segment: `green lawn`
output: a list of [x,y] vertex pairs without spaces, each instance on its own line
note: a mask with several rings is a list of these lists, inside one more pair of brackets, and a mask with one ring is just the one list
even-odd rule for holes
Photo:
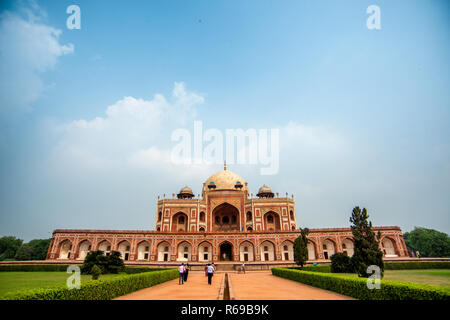
[[[414,282],[416,283],[433,285],[450,288],[450,269],[422,269],[420,270],[385,270],[383,279],[388,280],[400,281],[405,282]],[[356,276],[356,274],[341,274],[346,275]]]
[[[0,297],[7,293],[25,289],[41,288],[61,286],[66,286],[66,280],[72,275],[65,272],[0,272]],[[81,285],[85,281],[92,281],[90,275],[81,275]],[[99,279],[113,277],[118,275],[108,274],[106,275],[101,275]]]

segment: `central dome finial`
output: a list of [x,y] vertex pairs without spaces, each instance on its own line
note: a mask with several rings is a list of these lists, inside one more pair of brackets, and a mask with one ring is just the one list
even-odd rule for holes
[[226,163],[226,159],[224,162],[224,170],[227,170]]

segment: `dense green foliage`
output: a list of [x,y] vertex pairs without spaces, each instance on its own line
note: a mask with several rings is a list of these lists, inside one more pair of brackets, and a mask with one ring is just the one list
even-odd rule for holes
[[389,262],[385,263],[385,270],[401,270],[424,269],[450,269],[450,261],[416,261],[412,262]]
[[81,284],[81,288],[71,290],[66,287],[61,287],[53,288],[25,290],[5,295],[1,298],[8,300],[108,300],[142,289],[174,279],[178,277],[178,269],[167,270],[127,275],[120,275],[112,278],[104,279],[100,279],[96,281],[89,281]]
[[0,261],[3,260],[9,260],[14,259],[15,256],[18,250],[21,246],[23,242],[23,240],[17,238],[12,236],[5,236],[0,238]]
[[[56,271],[66,271],[69,265],[65,264],[8,264],[0,265],[0,272],[32,272],[45,271],[49,272]],[[137,267],[131,266],[127,266],[122,269],[122,272],[129,274],[141,273],[146,272],[154,271],[169,270],[167,269],[159,268]]]
[[289,268],[272,268],[272,274],[274,275],[306,284],[327,290],[333,291],[344,295],[364,300],[450,300],[450,290],[441,287],[411,283],[401,282],[386,280],[381,280],[381,288],[369,290],[367,286],[367,279],[348,276],[337,275],[326,273],[312,272],[288,269]]
[[379,247],[380,233],[378,235],[378,240],[375,236],[375,234],[372,228],[372,223],[368,219],[369,217],[365,208],[362,211],[358,206],[353,209],[351,217],[350,216],[351,227],[354,243],[354,253],[351,259],[355,272],[361,277],[368,277],[371,275],[367,273],[367,268],[371,265],[379,266],[381,275],[382,277],[384,271],[383,254]]
[[330,273],[331,271],[331,266],[329,265],[315,265],[317,266],[311,265],[306,265],[302,267],[289,267],[289,269],[300,270],[316,272],[321,272]]
[[116,251],[111,251],[110,255],[106,256],[103,251],[99,250],[94,251],[90,251],[86,256],[83,265],[81,266],[81,270],[83,274],[91,274],[93,266],[96,265],[101,269],[101,273],[105,274],[108,273],[117,273],[122,271],[124,267],[123,261],[120,257],[120,252]]
[[413,231],[404,233],[404,238],[406,245],[410,251],[413,250],[414,252],[419,251],[421,257],[450,257],[450,237],[446,233],[440,232],[436,230],[419,227],[415,227]]
[[151,268],[147,267],[131,266],[126,266],[123,270],[122,272],[129,274],[132,274],[146,272],[155,271],[170,270],[167,268]]
[[55,271],[66,271],[69,265],[57,264],[7,264],[3,265],[0,265],[0,272],[27,272],[48,271],[48,272]]
[[93,280],[97,280],[101,274],[102,272],[102,270],[96,265],[95,265],[91,268],[90,273],[92,274],[92,278]]
[[352,262],[350,257],[343,253],[335,253],[330,257],[331,261],[331,272],[336,273],[350,273],[354,272]]
[[34,260],[45,260],[46,256],[51,240],[52,239],[36,239],[22,245],[17,251],[15,256],[15,260],[21,261]]
[[32,240],[27,243],[23,243],[23,240],[12,236],[5,236],[0,238],[0,261],[9,260],[19,260],[23,261],[28,260],[45,260],[48,249],[51,239],[38,239]]
[[294,259],[297,265],[303,266],[306,262],[308,259],[308,254],[307,245],[308,241],[307,236],[309,232],[309,228],[302,228],[304,229],[300,229],[300,235],[296,239],[295,238],[293,252],[294,250]]

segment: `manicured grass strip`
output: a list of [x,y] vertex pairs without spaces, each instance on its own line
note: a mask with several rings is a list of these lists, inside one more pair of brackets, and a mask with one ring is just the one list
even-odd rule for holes
[[[450,289],[450,269],[421,269],[417,270],[385,270],[383,280],[391,280],[401,282],[411,282],[415,283],[432,285]],[[338,275],[357,277],[357,274],[346,273],[342,273]]]
[[371,290],[367,288],[367,279],[350,276],[344,276],[335,274],[304,271],[282,268],[272,268],[272,274],[281,277],[299,282],[316,287],[336,292],[348,296],[363,300],[450,300],[450,290],[445,288],[421,284],[403,282],[399,282],[387,280],[381,280],[381,288]]
[[[0,300],[2,296],[8,293],[12,293],[23,290],[46,288],[65,287],[67,279],[72,275],[65,272],[0,272]],[[91,281],[92,277],[91,275],[81,275],[81,279],[82,283],[89,281]],[[106,274],[100,276],[100,279],[104,279],[119,276],[119,274]]]
[[100,279],[95,281],[81,282],[81,289],[73,289],[71,290],[66,287],[60,287],[40,289],[33,289],[20,291],[3,296],[2,299],[9,300],[108,300],[142,289],[146,288],[174,279],[178,277],[178,269],[167,270],[141,273],[136,274],[122,275],[106,279]]

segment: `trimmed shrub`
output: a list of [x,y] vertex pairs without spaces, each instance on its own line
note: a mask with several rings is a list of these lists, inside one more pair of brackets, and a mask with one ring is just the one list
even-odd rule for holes
[[303,268],[299,267],[289,267],[288,269],[300,270],[307,271],[317,272],[330,273],[331,271],[331,266],[329,265],[315,265],[317,266],[311,265],[305,265]]
[[450,261],[414,261],[410,262],[385,262],[385,269],[388,270],[398,270],[421,269],[450,269]]
[[124,273],[131,274],[141,273],[145,272],[160,271],[169,270],[171,269],[165,268],[158,268],[140,267],[130,266],[126,266],[123,270]]
[[354,269],[352,265],[352,262],[350,257],[343,253],[335,253],[330,257],[331,261],[331,272],[334,273],[353,273]]
[[336,292],[340,294],[364,300],[450,300],[450,289],[435,286],[412,283],[392,281],[388,280],[381,280],[381,288],[371,290],[367,288],[367,279],[349,276],[311,272],[281,268],[273,268],[271,274],[320,288]]
[[177,268],[168,270],[149,272],[137,274],[121,275],[112,278],[102,279],[95,281],[88,281],[81,285],[81,289],[69,289],[65,287],[25,290],[4,295],[1,299],[10,300],[108,300],[142,289],[175,279],[179,276]]
[[94,265],[91,269],[92,278],[93,280],[97,280],[101,274],[102,272],[102,270],[96,265]]
[[69,266],[68,264],[34,264],[36,265],[30,264],[6,264],[4,265],[0,265],[0,272],[39,272],[43,271],[47,272],[58,271],[66,271]]
[[[7,264],[3,265],[0,265],[0,272],[43,272],[41,271],[50,272],[65,272],[69,266],[68,264],[35,264],[37,265],[29,264]],[[129,274],[141,273],[146,272],[157,271],[170,270],[167,268],[152,268],[140,266],[125,266],[122,272]],[[79,265],[80,269],[83,266]]]

